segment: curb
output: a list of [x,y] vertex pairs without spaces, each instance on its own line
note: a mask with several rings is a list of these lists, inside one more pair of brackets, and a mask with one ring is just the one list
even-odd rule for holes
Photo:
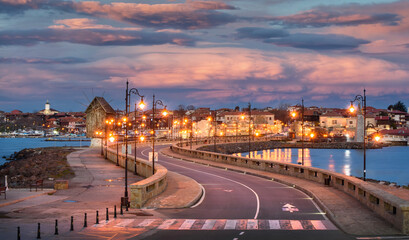
[[[173,209],[177,209],[188,208],[192,206],[199,201],[203,194],[203,190],[199,183],[193,179],[184,175],[174,172],[172,173],[176,174],[181,175],[187,178],[188,178],[198,186],[199,186],[200,190],[193,199],[186,204],[186,205],[179,207],[173,207]],[[159,152],[166,156],[170,156],[161,151]],[[169,209],[169,207],[165,208],[160,208],[160,207],[157,209]]]
[[0,203],[0,207],[2,207],[14,204],[20,202],[33,198],[44,195],[49,194],[53,194],[57,191],[55,190],[52,190],[45,192],[35,195],[34,195],[27,197],[19,199],[17,199],[13,201],[1,204]]
[[[180,208],[189,208],[194,205],[200,200],[203,195],[203,191],[202,187],[200,187],[200,191],[199,192],[192,201],[191,201],[187,204],[186,205],[186,206]],[[196,184],[200,186],[200,184],[196,182],[196,181],[192,179]]]

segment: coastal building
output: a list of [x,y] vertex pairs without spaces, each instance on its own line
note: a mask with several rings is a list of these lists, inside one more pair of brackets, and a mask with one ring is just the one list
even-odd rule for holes
[[382,141],[385,142],[394,143],[398,142],[405,143],[406,141],[406,144],[409,143],[409,128],[401,128],[399,129],[393,129],[389,130],[385,129],[386,130],[381,130],[380,133],[382,136]]
[[96,135],[97,130],[98,131],[103,131],[104,133],[105,127],[105,121],[108,119],[115,118],[116,113],[115,111],[106,100],[102,97],[95,97],[92,101],[87,108],[85,112],[86,114],[86,136],[91,138],[100,137]]
[[47,115],[53,115],[57,113],[59,113],[59,111],[55,109],[52,109],[50,104],[48,100],[47,99],[45,106],[46,107],[42,110],[38,112],[40,114],[49,116]]

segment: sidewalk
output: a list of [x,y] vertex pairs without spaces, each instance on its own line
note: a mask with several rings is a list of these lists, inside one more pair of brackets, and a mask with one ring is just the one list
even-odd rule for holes
[[335,224],[346,233],[359,236],[381,236],[402,235],[399,230],[395,229],[391,225],[354,198],[334,188],[325,186],[321,184],[306,180],[294,177],[251,169],[239,167],[227,164],[219,163],[185,156],[172,152],[169,148],[162,150],[162,154],[185,160],[235,171],[271,179],[291,186],[295,185],[295,187],[303,191],[312,198]]
[[30,189],[10,189],[6,192],[7,196],[6,194],[7,199],[4,199],[4,195],[3,193],[0,197],[0,208],[3,207],[23,201],[43,195],[49,194],[50,195],[56,192],[54,189],[42,189],[44,190],[39,189],[36,192],[33,188],[31,192]]

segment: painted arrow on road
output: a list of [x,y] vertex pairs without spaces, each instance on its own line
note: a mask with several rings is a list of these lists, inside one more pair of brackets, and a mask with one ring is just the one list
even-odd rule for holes
[[294,212],[299,211],[299,209],[292,205],[287,203],[288,204],[286,204],[282,207],[282,211],[287,211],[291,213]]

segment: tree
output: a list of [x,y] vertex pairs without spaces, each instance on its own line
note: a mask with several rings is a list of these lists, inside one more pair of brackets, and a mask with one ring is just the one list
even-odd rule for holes
[[399,101],[397,103],[393,105],[389,105],[388,108],[388,110],[396,110],[404,112],[407,112],[407,108],[405,104],[403,102]]
[[173,111],[175,112],[175,116],[179,117],[183,117],[186,111],[185,106],[181,104],[182,105],[179,105],[177,110]]
[[196,108],[192,105],[188,105],[186,108],[186,109],[192,111],[190,110],[195,110]]

